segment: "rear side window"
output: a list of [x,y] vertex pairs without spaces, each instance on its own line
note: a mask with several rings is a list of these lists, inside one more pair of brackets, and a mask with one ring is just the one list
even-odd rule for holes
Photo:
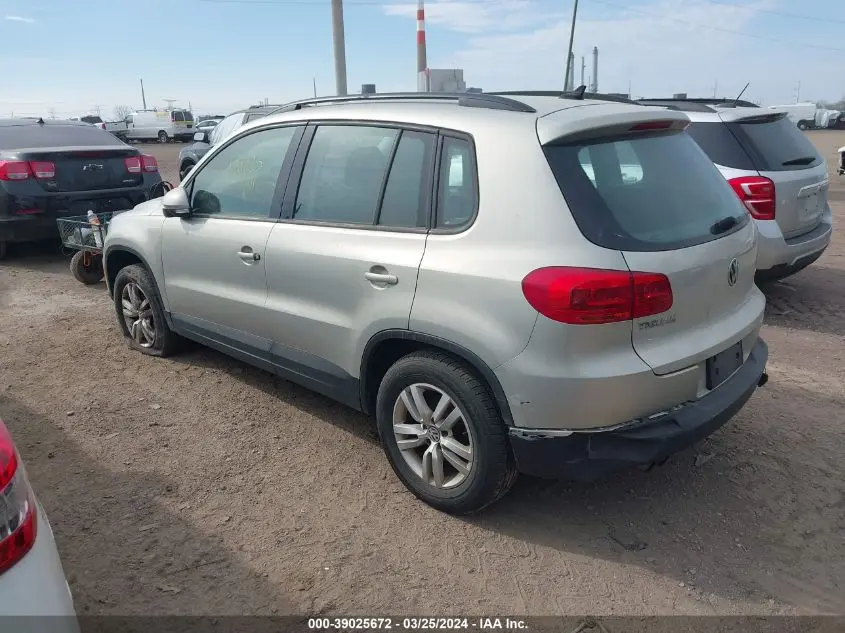
[[76,124],[54,124],[48,123],[44,125],[28,124],[0,126],[0,148],[7,149],[41,148],[63,146],[124,146],[123,142],[109,132],[90,125]]
[[429,196],[428,178],[434,146],[434,138],[431,134],[409,131],[403,131],[392,162],[382,201],[377,224],[384,226],[411,228],[423,228],[427,226],[429,207]]
[[788,171],[812,168],[822,164],[822,158],[807,137],[785,116],[763,116],[726,125],[746,148],[760,171]]
[[455,229],[468,224],[474,216],[477,203],[477,191],[473,149],[468,140],[445,136],[443,140],[440,161],[438,204],[435,228]]
[[722,166],[740,170],[753,171],[757,170],[751,158],[728,127],[722,121],[717,122],[691,122],[687,128],[688,132],[714,163]]
[[735,217],[735,225],[727,231],[736,230],[748,222],[747,214],[737,197],[708,157],[687,133],[675,133],[592,141],[544,147],[544,151],[566,201],[580,230],[588,240],[602,247],[626,251],[662,251],[688,247],[715,239],[724,233],[715,224],[728,217]]
[[174,111],[176,112],[172,112],[173,116],[172,120],[174,121],[181,122],[185,121],[184,113],[180,111]]

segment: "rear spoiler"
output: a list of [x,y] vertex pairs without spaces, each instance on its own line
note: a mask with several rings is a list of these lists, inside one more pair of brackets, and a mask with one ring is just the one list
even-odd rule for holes
[[788,113],[784,111],[774,111],[770,110],[761,112],[761,109],[741,108],[743,109],[720,111],[719,116],[721,120],[727,123],[744,123],[746,124],[775,122],[787,117]]
[[537,133],[541,145],[551,145],[605,137],[615,137],[651,131],[680,131],[685,129],[691,121],[683,112],[656,107],[638,106],[620,103],[604,103],[578,106],[552,112],[537,119]]

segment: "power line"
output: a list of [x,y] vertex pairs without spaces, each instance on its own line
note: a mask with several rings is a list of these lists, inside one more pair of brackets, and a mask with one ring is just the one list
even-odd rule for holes
[[810,21],[845,24],[845,20],[828,17],[816,16],[793,13],[786,12],[768,9],[763,9],[750,6],[721,1],[722,0],[708,0],[708,3],[718,5],[740,9],[745,9],[759,13],[769,14],[792,19],[798,19]]
[[594,2],[615,8],[640,14],[648,17],[664,19],[694,27],[746,37],[761,40],[798,47],[804,47],[836,52],[845,52],[845,48],[839,48],[802,42],[798,42],[765,36],[761,35],[693,22],[671,17],[664,14],[657,14],[635,9],[603,0],[593,0]]

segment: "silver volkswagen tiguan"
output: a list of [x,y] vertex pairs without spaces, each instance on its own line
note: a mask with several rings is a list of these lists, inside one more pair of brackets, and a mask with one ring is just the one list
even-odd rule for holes
[[243,128],[207,153],[178,188],[113,219],[105,247],[106,274],[121,329],[133,349],[160,357],[174,352],[180,339],[192,339],[301,384],[375,416],[386,455],[400,480],[420,499],[446,512],[475,512],[507,493],[517,473],[591,480],[624,466],[656,464],[721,427],[766,380],[767,347],[759,337],[765,299],[754,283],[757,234],[750,215],[708,157],[685,131],[690,119],[681,112],[583,98],[481,94],[398,94],[312,100],[296,103]]

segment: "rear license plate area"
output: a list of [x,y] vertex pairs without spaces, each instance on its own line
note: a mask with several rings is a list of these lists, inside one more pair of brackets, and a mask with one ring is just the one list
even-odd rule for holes
[[710,358],[706,362],[706,386],[709,391],[717,387],[733,374],[736,370],[740,368],[743,362],[742,342],[741,341]]

